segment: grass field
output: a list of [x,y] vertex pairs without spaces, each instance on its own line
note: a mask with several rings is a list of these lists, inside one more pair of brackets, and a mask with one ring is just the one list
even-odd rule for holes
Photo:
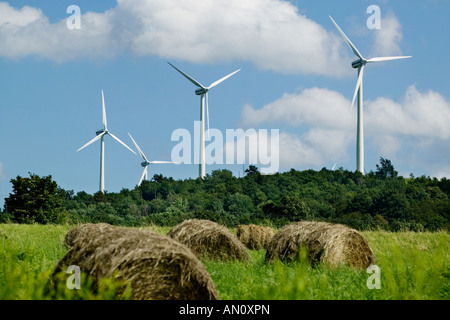
[[[235,262],[222,262],[203,260],[204,264],[211,275],[222,299],[227,300],[320,300],[332,299],[367,300],[443,299],[448,300],[450,296],[450,236],[447,232],[425,233],[404,232],[400,233],[378,232],[363,232],[375,253],[380,271],[380,289],[369,289],[366,282],[373,283],[369,277],[374,276],[364,271],[355,271],[347,267],[331,270],[323,266],[312,268],[306,261],[305,255],[295,262],[289,264],[277,263],[268,266],[264,261],[265,250],[251,251],[251,263]],[[65,233],[71,226],[55,226],[0,224],[0,299],[23,300],[48,299],[44,292],[47,280],[58,260],[64,256],[67,250],[62,243]],[[96,296],[86,292],[80,295],[84,299],[114,299],[113,291],[107,290]],[[170,228],[148,227],[164,235]],[[61,294],[58,299],[72,298]]]

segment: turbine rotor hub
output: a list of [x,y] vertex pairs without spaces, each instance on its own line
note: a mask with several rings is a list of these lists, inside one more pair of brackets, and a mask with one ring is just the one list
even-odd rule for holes
[[352,62],[352,67],[356,69],[363,66],[367,63],[367,61],[363,59],[359,59]]
[[204,88],[200,88],[196,90],[195,93],[197,95],[202,95],[207,93],[208,91],[209,90]]

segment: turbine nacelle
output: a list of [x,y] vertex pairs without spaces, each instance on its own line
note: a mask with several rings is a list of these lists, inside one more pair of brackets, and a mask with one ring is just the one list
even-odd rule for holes
[[141,163],[141,166],[145,168],[146,167],[151,164],[147,161],[145,161]]
[[352,67],[356,69],[362,67],[367,64],[367,60],[363,59],[359,59],[352,62]]
[[107,131],[105,129],[101,129],[101,130],[96,131],[96,134],[97,136],[102,134]]
[[209,90],[206,88],[198,88],[195,92],[196,95],[201,95],[206,94]]

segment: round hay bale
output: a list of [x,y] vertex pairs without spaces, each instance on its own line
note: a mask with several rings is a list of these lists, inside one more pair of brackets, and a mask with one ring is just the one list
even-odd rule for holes
[[267,247],[275,233],[275,231],[273,228],[269,227],[251,224],[249,225],[239,225],[237,229],[237,236],[240,241],[249,249],[254,250],[267,249]]
[[[143,231],[131,228],[113,227],[110,231],[104,232],[94,237],[87,237],[78,239],[70,250],[58,263],[52,275],[54,288],[58,280],[58,276],[71,265],[77,265],[84,272],[91,276],[94,284],[92,289],[96,290],[100,279],[111,278],[125,284],[129,284],[131,288],[131,299],[136,300],[214,300],[218,299],[218,293],[210,276],[198,258],[185,246],[166,236],[147,231]],[[127,285],[123,285],[117,292],[118,298],[122,298]]]
[[311,263],[321,262],[333,268],[343,265],[348,265],[354,268],[363,270],[375,263],[375,256],[367,240],[357,231],[343,225],[323,222],[314,222],[304,221],[290,224],[279,230],[272,239],[267,249],[265,260],[269,263],[278,258],[283,261],[293,261],[298,255],[301,247],[306,246]]
[[96,237],[106,232],[108,232],[114,229],[113,226],[105,223],[101,223],[95,224],[89,223],[87,224],[80,225],[69,230],[66,234],[64,240],[64,245],[69,249],[80,239],[91,238]]
[[171,229],[167,235],[173,239],[185,245],[192,250],[195,255],[200,258],[206,258],[214,260],[230,260],[235,259],[245,261],[250,261],[250,254],[248,250],[229,229],[212,221],[206,220],[191,219],[185,221]]

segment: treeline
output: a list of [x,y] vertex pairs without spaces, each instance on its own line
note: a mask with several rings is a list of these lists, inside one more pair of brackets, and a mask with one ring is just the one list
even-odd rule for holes
[[395,231],[403,230],[422,231],[450,230],[450,180],[425,177],[399,177],[389,160],[381,159],[376,171],[365,175],[340,169],[333,171],[325,169],[320,170],[292,171],[270,175],[262,175],[255,166],[250,166],[243,178],[234,177],[229,170],[215,170],[203,180],[199,179],[176,180],[154,174],[152,181],[144,181],[141,186],[132,190],[124,189],[118,193],[97,193],[92,195],[82,191],[77,193],[59,188],[50,176],[43,178],[30,174],[30,178],[13,178],[13,193],[5,201],[5,207],[0,216],[0,222],[31,223],[91,223],[105,222],[116,225],[139,226],[150,224],[173,226],[189,218],[208,219],[232,227],[242,224],[254,223],[280,227],[293,221],[306,220],[318,220],[344,224],[359,230],[381,229]]

